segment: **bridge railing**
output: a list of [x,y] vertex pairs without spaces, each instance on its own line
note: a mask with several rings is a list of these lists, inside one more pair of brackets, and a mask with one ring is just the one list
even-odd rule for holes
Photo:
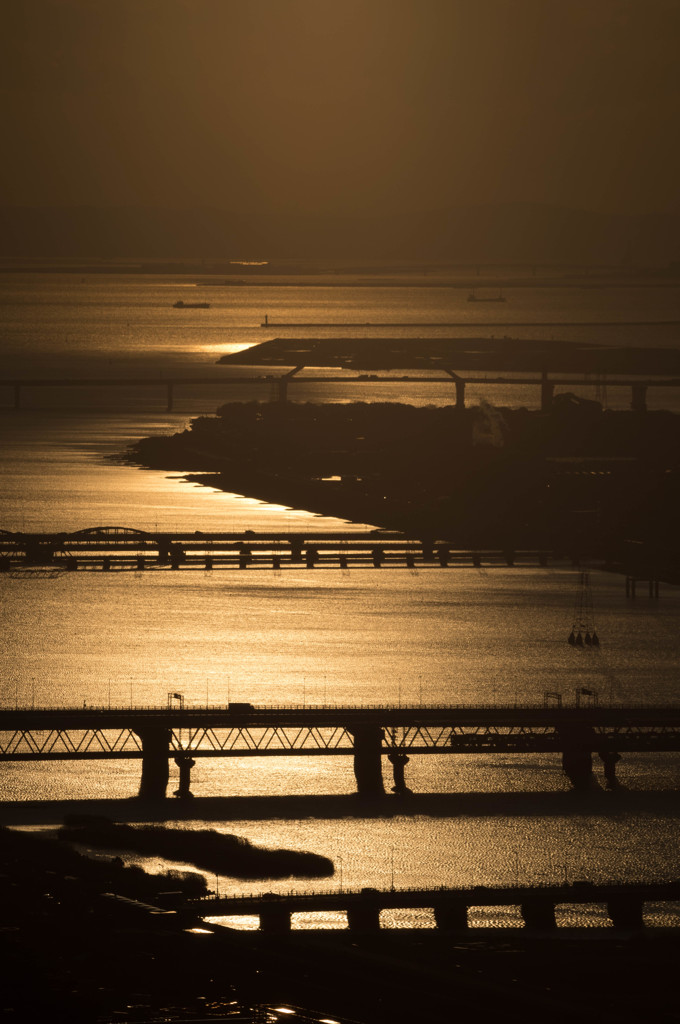
[[260,713],[264,714],[306,711],[317,712],[337,711],[342,712],[389,711],[412,712],[443,711],[535,711],[549,711],[557,717],[566,712],[644,711],[680,713],[680,700],[672,703],[656,704],[641,702],[621,702],[609,701],[595,705],[575,704],[549,707],[542,701],[507,702],[481,701],[474,703],[375,703],[355,704],[325,703],[257,704],[245,709],[234,709],[230,704],[206,703],[185,704],[183,708],[170,708],[165,704],[128,704],[116,705],[89,702],[83,705],[65,705],[17,704],[7,698],[4,707],[0,704],[0,715],[4,712],[76,714],[85,716],[93,712],[107,714],[143,713],[157,714],[178,719],[207,712],[230,713],[236,718],[255,717]]

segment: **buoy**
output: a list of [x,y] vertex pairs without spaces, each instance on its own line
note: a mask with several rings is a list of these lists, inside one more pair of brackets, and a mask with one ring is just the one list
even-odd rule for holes
[[576,641],[574,631],[572,630],[568,638],[568,642],[570,645],[574,645]]
[[590,646],[592,642],[590,633],[586,632],[585,636],[584,641],[586,645]]
[[576,637],[575,644],[578,646],[583,646],[583,640],[581,632],[579,631]]
[[599,638],[596,632],[593,632],[591,640],[592,646],[598,646],[599,648],[600,643]]

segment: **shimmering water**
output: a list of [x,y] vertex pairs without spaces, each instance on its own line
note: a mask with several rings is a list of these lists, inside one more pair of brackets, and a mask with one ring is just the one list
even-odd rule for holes
[[[168,691],[182,691],[187,702],[408,703],[542,700],[545,690],[562,692],[567,702],[582,685],[597,692],[601,702],[677,700],[679,594],[663,586],[659,601],[626,601],[621,579],[592,574],[600,652],[568,647],[578,573],[564,564],[544,570],[526,566],[474,569],[224,572],[83,572],[46,579],[28,573],[0,578],[2,629],[1,705],[165,703]],[[336,876],[312,887],[503,883],[585,877],[593,880],[667,878],[677,874],[678,772],[674,757],[626,756],[619,767],[622,791],[575,797],[553,757],[520,758],[415,756],[407,768],[407,782],[418,792],[460,792],[465,798],[456,817],[222,822],[215,826],[267,845],[315,850],[335,860]],[[217,356],[275,335],[257,327],[266,312],[272,320],[464,320],[471,325],[457,333],[491,333],[473,324],[491,314],[465,302],[467,292],[448,289],[249,288],[192,290],[190,299],[211,301],[211,310],[171,310],[191,282],[138,278],[45,277],[0,279],[0,316],[7,354],[6,373],[65,374],[183,371],[221,375]],[[161,393],[28,392],[23,412],[2,412],[0,528],[73,530],[94,525],[121,525],[145,529],[295,529],[333,527],[333,521],[188,484],[177,474],[138,470],[105,459],[139,436],[183,428],[192,414],[211,411],[229,390],[219,383],[215,392],[179,393],[176,413],[164,413]],[[191,783],[197,796],[279,794],[346,794],[354,791],[351,758],[199,759]],[[669,319],[678,315],[678,289],[527,289],[511,293],[503,319]],[[139,763],[118,761],[4,766],[1,783],[4,800],[127,797],[138,790]],[[555,336],[665,345],[676,342],[675,328],[551,328]],[[390,396],[422,402],[447,399],[445,387],[403,395],[396,384]],[[243,884],[220,878],[219,887],[284,889],[288,883]],[[661,793],[645,808],[625,794]],[[303,397],[350,397],[320,386]],[[519,797],[535,794],[530,808]]]

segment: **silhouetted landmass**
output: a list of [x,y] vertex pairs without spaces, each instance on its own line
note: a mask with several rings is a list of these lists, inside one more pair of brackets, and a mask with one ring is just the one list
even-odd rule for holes
[[213,417],[198,417],[180,434],[142,439],[129,451],[133,461],[149,467],[187,472],[210,472],[210,477],[193,477],[213,486],[276,503],[405,532],[412,536],[438,538],[467,549],[534,547],[564,553],[595,553],[606,557],[631,538],[677,552],[677,522],[680,511],[680,416],[666,412],[639,413],[603,411],[599,403],[558,394],[549,413],[483,406],[462,411],[454,407],[420,408],[394,403],[310,404],[228,403]]
[[95,860],[80,854],[64,843],[31,833],[0,829],[0,898],[3,910],[0,943],[3,982],[0,997],[0,1012],[13,1020],[49,1021],[55,1024],[86,1024],[99,1020],[136,1020],[181,1019],[213,1002],[226,1006],[234,997],[233,983],[244,971],[236,950],[225,968],[224,953],[200,942],[201,937],[183,930],[194,921],[179,914],[157,912],[169,903],[203,895],[207,889],[202,875],[173,873],[150,876],[138,867],[124,867],[119,857]]
[[[266,1018],[260,1004],[315,1008],[312,1019],[344,1017],[365,1024],[411,1024],[415,1021],[449,1019],[452,1009],[466,1021],[480,1015],[509,1022],[574,1022],[671,1020],[676,997],[677,929],[629,931],[606,929],[540,931],[488,928],[454,932],[398,929],[369,934],[351,931],[297,931],[278,937],[215,927],[198,934],[186,929],[197,922],[182,906],[181,893],[161,893],[167,879],[122,866],[118,858],[99,862],[77,854],[69,845],[3,828],[0,832],[0,895],[3,911],[0,945],[3,979],[0,1007],[8,1020],[43,1020],[58,1024],[91,1024],[95,1021],[148,1021],[227,1020],[236,1015],[253,1022]],[[163,906],[177,905],[175,913],[158,913]]]
[[186,862],[218,875],[232,876],[243,879],[274,879],[293,877],[326,877],[334,873],[333,863],[326,857],[305,851],[271,850],[253,846],[247,839],[206,829],[173,829],[160,826],[132,826],[107,822],[91,822],[86,824],[70,825],[59,832],[59,839],[86,845],[162,856],[172,860]]

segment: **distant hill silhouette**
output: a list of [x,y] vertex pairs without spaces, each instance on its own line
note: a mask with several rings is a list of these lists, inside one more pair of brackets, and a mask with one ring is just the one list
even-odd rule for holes
[[515,203],[450,208],[403,214],[398,217],[313,215],[299,211],[243,213],[211,208],[175,209],[116,207],[0,207],[0,257],[88,257],[207,258],[348,258],[503,263],[517,262],[597,264],[641,266],[666,264],[680,259],[680,215],[610,215],[537,204]]

